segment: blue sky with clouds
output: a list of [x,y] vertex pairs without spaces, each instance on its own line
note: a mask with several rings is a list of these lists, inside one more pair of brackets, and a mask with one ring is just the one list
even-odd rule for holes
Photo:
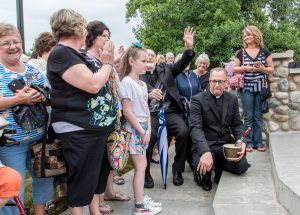
[[[132,27],[137,25],[141,22],[139,18],[133,19],[129,23],[125,23],[125,19],[126,9],[125,5],[128,0],[23,0],[23,4],[25,40],[26,51],[29,51],[36,37],[42,32],[51,30],[49,23],[50,18],[54,12],[62,8],[72,9],[83,15],[87,21],[99,20],[105,23],[109,27],[112,34],[111,37],[116,46],[124,45],[125,47],[129,46],[131,42],[136,40],[132,31]],[[16,8],[16,0],[1,0],[0,15],[0,22],[4,22],[13,24],[17,27]]]

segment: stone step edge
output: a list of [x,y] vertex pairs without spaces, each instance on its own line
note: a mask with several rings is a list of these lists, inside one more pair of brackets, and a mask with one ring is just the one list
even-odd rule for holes
[[292,189],[280,176],[277,172],[277,169],[275,160],[272,147],[272,140],[274,137],[272,138],[270,134],[269,145],[270,157],[272,176],[273,174],[273,179],[275,187],[276,194],[278,202],[292,215],[299,215],[300,209],[300,196],[292,190]]

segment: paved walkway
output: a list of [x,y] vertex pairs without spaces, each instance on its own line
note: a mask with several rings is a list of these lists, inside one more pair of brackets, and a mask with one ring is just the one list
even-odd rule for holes
[[215,215],[265,215],[288,215],[288,213],[277,200],[273,178],[271,169],[271,165],[269,155],[269,149],[264,154],[256,151],[247,154],[247,158],[251,166],[245,174],[241,176],[234,175],[227,172],[223,172],[221,180],[213,202],[213,209]]
[[[151,169],[152,176],[154,180],[155,185],[153,189],[145,189],[145,193],[147,194],[156,200],[161,201],[163,209],[161,215],[207,215],[211,215],[212,209],[212,203],[216,190],[216,183],[210,192],[206,192],[202,190],[202,188],[196,185],[193,180],[193,175],[188,165],[186,165],[186,172],[183,173],[184,183],[183,185],[177,187],[173,185],[172,181],[171,164],[173,163],[174,151],[174,145],[169,150],[169,164],[170,162],[167,191],[163,187],[160,170],[160,166],[156,164],[152,164]],[[108,202],[114,210],[113,215],[133,215],[133,202]],[[124,176],[126,183],[123,185],[114,185],[114,187],[117,192],[129,194],[133,199],[132,183],[133,171],[131,171]],[[88,215],[89,213],[87,208],[84,208],[84,214]],[[60,215],[68,215],[68,212],[65,212]]]

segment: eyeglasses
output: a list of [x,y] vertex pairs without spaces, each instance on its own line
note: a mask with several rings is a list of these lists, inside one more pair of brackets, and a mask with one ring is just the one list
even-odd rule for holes
[[213,84],[217,84],[218,82],[219,85],[227,83],[226,82],[226,80],[210,80],[210,83]]
[[132,46],[133,45],[137,48],[143,48],[142,44],[138,42],[132,42]]
[[110,35],[104,34],[100,35],[99,36],[101,37],[110,39]]
[[5,41],[4,43],[0,44],[0,47],[6,48],[10,48],[13,44],[15,46],[19,46],[23,43],[20,41]]

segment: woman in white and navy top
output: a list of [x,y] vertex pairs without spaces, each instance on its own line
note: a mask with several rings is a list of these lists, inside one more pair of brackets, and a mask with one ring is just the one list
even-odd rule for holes
[[253,152],[253,147],[259,151],[265,151],[265,147],[262,142],[263,113],[262,112],[262,101],[260,95],[264,82],[265,75],[272,73],[274,70],[273,61],[270,52],[264,47],[263,38],[261,31],[255,26],[248,26],[242,31],[243,35],[243,48],[238,51],[235,57],[233,65],[233,70],[237,73],[244,73],[244,88],[240,90],[240,94],[243,107],[244,111],[244,123],[245,129],[251,126],[251,130],[249,134],[246,139],[247,149],[245,149],[249,152]]

